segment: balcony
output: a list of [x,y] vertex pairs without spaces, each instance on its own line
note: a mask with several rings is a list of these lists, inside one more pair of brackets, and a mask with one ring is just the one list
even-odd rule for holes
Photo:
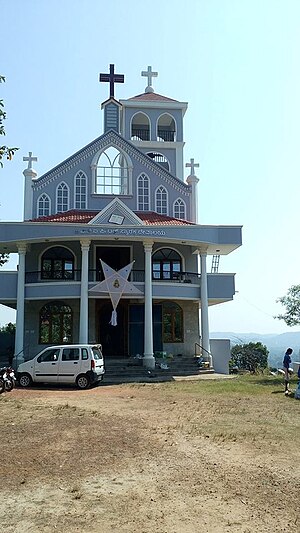
[[136,141],[149,141],[150,139],[150,133],[149,129],[140,129],[134,128],[132,129],[131,140]]
[[[68,278],[42,279],[40,271],[32,272],[27,272],[25,276],[25,299],[31,299],[64,298],[70,297],[75,298],[80,298],[80,292],[81,270],[74,270],[72,279]],[[186,299],[192,299],[197,300],[201,298],[201,288],[200,286],[201,278],[200,274],[191,272],[166,272],[163,273],[164,278],[158,277],[153,278],[153,298]],[[208,284],[208,297],[214,304],[233,299],[235,292],[235,285],[234,274],[228,273],[207,274]],[[17,294],[17,271],[2,271],[0,274],[0,303],[16,302]],[[137,284],[142,292],[144,292],[144,286],[145,274],[144,270],[133,270],[130,275],[129,281]],[[88,276],[90,289],[96,283],[103,280],[102,274],[99,270],[91,269]],[[154,272],[155,276],[159,273]]]
[[157,134],[157,141],[170,142],[174,142],[176,139],[176,131],[162,129],[158,129]]

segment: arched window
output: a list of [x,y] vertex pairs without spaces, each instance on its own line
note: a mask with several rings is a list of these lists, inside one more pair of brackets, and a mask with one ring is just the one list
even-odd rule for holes
[[75,179],[75,209],[86,209],[87,203],[87,180],[85,174],[81,171],[80,171],[76,174]]
[[39,322],[39,344],[55,344],[70,343],[72,342],[73,320],[73,316],[72,309],[67,305],[62,302],[52,302],[43,306],[40,311]]
[[155,199],[155,204],[156,208],[155,209],[157,213],[161,214],[168,215],[168,194],[166,189],[162,186],[161,186],[156,190]]
[[146,154],[150,157],[153,161],[157,163],[163,168],[168,171],[170,170],[170,165],[168,160],[163,154],[154,152],[150,152]]
[[167,114],[164,114],[159,117],[157,124],[157,141],[169,142],[173,142],[176,141],[176,124],[174,119],[171,115]]
[[69,189],[67,185],[63,182],[57,186],[56,193],[56,212],[63,212],[68,211],[69,207]]
[[174,202],[173,207],[173,216],[178,219],[185,220],[186,220],[186,205],[184,201],[181,199],[179,198]]
[[146,141],[150,140],[150,124],[148,116],[143,113],[139,112],[134,115],[132,119],[131,128],[131,140],[142,141]]
[[38,198],[37,207],[37,216],[39,217],[46,216],[50,215],[50,199],[48,195],[44,193]]
[[113,147],[108,147],[100,156],[97,164],[96,175],[96,193],[104,195],[125,195],[129,194],[129,168],[128,163],[123,153]]
[[137,207],[138,211],[149,211],[150,209],[150,199],[149,182],[149,178],[146,174],[142,173],[138,178],[137,187],[137,191],[138,203]]
[[163,302],[163,343],[172,343],[183,342],[183,313],[182,309],[179,305],[174,302]]
[[178,279],[182,270],[182,263],[181,256],[175,250],[167,248],[163,248],[154,253],[152,257],[152,276],[154,280],[167,280]]
[[55,246],[50,248],[44,252],[42,256],[41,263],[41,278],[44,279],[67,280],[74,279],[74,257],[72,253],[68,249],[59,246]]

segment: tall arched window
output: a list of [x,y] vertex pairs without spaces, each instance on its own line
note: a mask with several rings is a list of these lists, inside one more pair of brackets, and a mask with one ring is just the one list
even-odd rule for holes
[[128,163],[123,153],[113,147],[108,147],[100,156],[97,164],[96,175],[96,193],[104,195],[125,195],[129,194],[129,168]]
[[168,194],[166,189],[162,186],[161,186],[156,190],[155,199],[155,204],[156,208],[155,209],[157,213],[161,214],[168,215]]
[[183,329],[183,313],[182,309],[179,305],[174,302],[163,302],[163,343],[172,343],[183,342]]
[[178,252],[172,249],[167,248],[163,248],[154,253],[152,257],[152,276],[154,280],[167,280],[178,279],[182,270],[182,262],[181,257]]
[[55,344],[70,343],[72,342],[73,320],[73,315],[71,307],[61,302],[52,302],[43,306],[40,311],[39,322],[39,344]]
[[37,207],[37,216],[39,217],[46,216],[50,215],[50,199],[48,195],[44,193],[38,198]]
[[67,185],[63,182],[57,186],[56,193],[56,212],[64,212],[68,210],[69,208],[69,189]]
[[138,204],[137,207],[138,211],[149,211],[150,209],[150,197],[149,182],[149,178],[146,174],[142,173],[138,178],[137,189]]
[[131,128],[131,140],[143,141],[147,141],[150,140],[150,122],[148,116],[143,113],[139,112],[134,115],[132,119]]
[[159,117],[157,124],[157,141],[162,142],[160,141],[167,142],[172,142],[176,141],[176,124],[174,118],[170,115],[168,114],[164,114]]
[[86,209],[87,203],[87,182],[86,175],[81,171],[80,171],[76,174],[75,179],[75,209]]
[[74,257],[71,251],[63,247],[56,246],[50,248],[44,252],[42,256],[41,263],[41,279],[70,280],[74,279]]
[[185,220],[186,220],[186,205],[184,201],[181,199],[179,198],[174,202],[173,207],[173,216],[178,219]]

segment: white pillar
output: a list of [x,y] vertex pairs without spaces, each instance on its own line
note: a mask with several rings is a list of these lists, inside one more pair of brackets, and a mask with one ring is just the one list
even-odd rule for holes
[[145,262],[145,300],[144,307],[145,305],[144,328],[144,354],[143,363],[146,368],[153,369],[155,368],[155,360],[153,350],[153,328],[152,305],[152,250],[153,242],[144,242]]
[[191,207],[190,220],[195,223],[198,223],[198,184],[199,180],[195,175],[192,175],[188,176],[187,181],[188,185],[191,185],[192,189],[191,202]]
[[206,259],[207,255],[206,252],[200,252],[201,277],[201,344],[204,349],[203,355],[205,358],[209,358],[210,366],[212,366],[212,358],[210,352],[209,331],[208,308],[208,297],[207,280]]
[[79,336],[79,343],[83,344],[88,342],[88,268],[89,264],[88,257],[90,245],[90,240],[80,240],[82,254],[81,269],[81,280],[80,303],[80,313]]
[[15,351],[16,361],[17,365],[24,361],[24,328],[25,294],[25,267],[26,245],[22,243],[18,245],[19,261],[18,267],[17,288],[17,298],[16,321]]

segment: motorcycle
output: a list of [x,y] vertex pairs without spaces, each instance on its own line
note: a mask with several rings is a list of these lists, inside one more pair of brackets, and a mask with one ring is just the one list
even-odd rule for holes
[[[11,392],[15,386],[16,380],[14,369],[11,367],[4,367],[0,369],[0,380],[3,381],[4,385],[4,390],[7,392]],[[0,392],[1,390],[1,382],[0,384]]]
[[5,386],[4,381],[1,377],[0,379],[0,394],[5,391]]

